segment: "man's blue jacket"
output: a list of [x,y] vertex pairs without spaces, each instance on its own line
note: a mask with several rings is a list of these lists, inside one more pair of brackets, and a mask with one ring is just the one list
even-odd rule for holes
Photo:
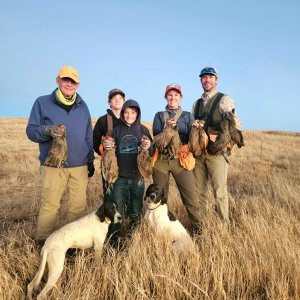
[[89,162],[93,162],[94,158],[93,149],[93,138],[91,118],[87,105],[77,93],[77,95],[75,103],[69,112],[61,106],[58,103],[56,99],[56,89],[52,93],[52,94],[40,97],[34,102],[26,130],[27,135],[30,140],[39,144],[40,155],[39,156],[40,163],[43,164],[51,147],[52,141],[52,137],[48,134],[45,133],[46,126],[63,124],[66,128],[66,135],[68,154],[66,167],[75,167],[85,165]]

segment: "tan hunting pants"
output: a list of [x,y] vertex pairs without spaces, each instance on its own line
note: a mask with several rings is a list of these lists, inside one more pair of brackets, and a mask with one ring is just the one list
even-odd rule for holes
[[68,223],[79,218],[83,215],[86,204],[86,192],[88,181],[88,176],[87,165],[71,168],[56,168],[44,166],[39,167],[42,181],[42,196],[40,209],[38,218],[37,233],[37,239],[42,240],[47,238],[54,230],[56,225],[58,208],[60,208],[60,201],[65,189],[67,189],[67,197],[68,195],[67,206],[68,210],[67,215]]
[[196,188],[196,192],[201,205],[201,213],[203,217],[205,217],[207,208],[207,195],[208,179],[210,178],[214,194],[215,200],[215,207],[216,211],[220,216],[224,220],[229,221],[228,193],[227,195],[227,183],[228,163],[223,155],[213,155],[202,153],[201,156],[196,158],[196,165],[194,169],[195,180]]

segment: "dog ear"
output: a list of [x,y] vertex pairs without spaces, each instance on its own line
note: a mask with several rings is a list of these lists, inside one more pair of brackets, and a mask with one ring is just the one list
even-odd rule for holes
[[96,214],[99,218],[100,220],[100,222],[104,222],[105,218],[104,208],[104,204],[103,203],[97,211]]
[[166,198],[164,188],[162,188],[161,195],[161,204],[167,204],[167,196]]

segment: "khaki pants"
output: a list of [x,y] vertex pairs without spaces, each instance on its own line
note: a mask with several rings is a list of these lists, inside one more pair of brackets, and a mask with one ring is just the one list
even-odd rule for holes
[[163,160],[158,157],[153,169],[153,182],[164,188],[165,195],[168,195],[169,174],[172,173],[173,176],[179,190],[181,198],[186,209],[188,214],[188,216],[194,230],[202,228],[202,223],[200,217],[200,207],[195,191],[195,183],[194,178],[193,171],[188,171],[183,168],[180,164],[178,159],[170,160]]
[[201,213],[204,218],[206,214],[207,204],[207,189],[208,179],[210,178],[211,181],[215,199],[215,207],[217,212],[223,220],[229,221],[228,197],[227,190],[227,183],[228,163],[223,155],[213,155],[202,153],[200,157],[196,158],[196,165],[194,169],[195,180],[196,188],[196,192],[201,205]]
[[88,180],[88,176],[87,165],[71,168],[56,168],[44,166],[39,167],[42,181],[42,199],[38,218],[37,233],[37,239],[43,240],[47,238],[55,229],[57,218],[57,212],[60,206],[60,200],[66,187],[67,189],[68,196],[67,205],[68,211],[67,216],[68,222],[70,222],[81,217],[84,212],[86,204],[86,192]]

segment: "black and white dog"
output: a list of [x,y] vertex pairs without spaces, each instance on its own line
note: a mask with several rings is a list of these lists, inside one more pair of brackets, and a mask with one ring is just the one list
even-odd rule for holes
[[144,218],[155,231],[160,235],[165,236],[172,241],[175,250],[179,253],[193,248],[194,244],[190,236],[184,227],[168,209],[167,204],[167,199],[164,194],[164,190],[156,184],[151,184],[148,188],[144,199],[147,203],[147,207],[146,212]]
[[63,270],[66,251],[70,248],[74,248],[85,249],[93,247],[97,258],[101,255],[103,245],[108,231],[108,227],[110,223],[117,223],[121,221],[122,217],[118,211],[115,203],[106,201],[99,209],[80,219],[65,225],[50,235],[46,240],[41,252],[41,263],[38,271],[33,279],[29,284],[27,290],[27,298],[32,299],[33,291],[37,290],[39,286],[47,263],[49,272],[48,273],[48,279],[46,285],[38,295],[37,299],[45,298],[47,292],[53,288],[61,274]]

